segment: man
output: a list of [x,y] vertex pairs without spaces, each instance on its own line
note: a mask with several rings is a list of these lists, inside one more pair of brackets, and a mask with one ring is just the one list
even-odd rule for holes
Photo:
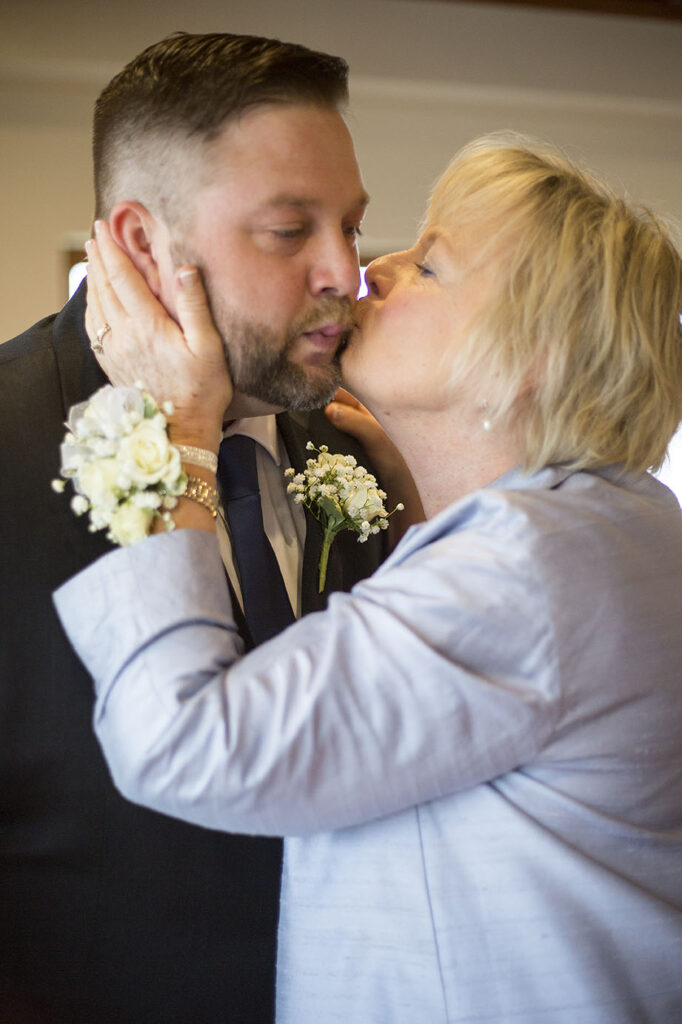
[[[275,951],[281,862],[280,841],[227,835],[195,828],[128,804],[114,790],[91,731],[92,686],[62,632],[50,603],[53,589],[108,548],[107,541],[70,512],[66,499],[51,490],[67,410],[106,382],[85,335],[83,288],[61,311],[0,347],[0,428],[2,439],[2,645],[0,652],[0,1017],[5,1024],[179,1024],[264,1023],[273,1019]],[[345,62],[292,45],[252,37],[178,34],[151,47],[128,65],[104,91],[96,106],[94,140],[97,211],[162,303],[174,312],[173,273],[184,262],[201,268],[235,384],[228,433],[247,433],[257,441],[263,516],[294,612],[314,610],[326,600],[316,592],[320,530],[284,499],[283,468],[303,465],[307,438],[366,459],[350,437],[337,435],[321,411],[300,415],[329,401],[339,380],[335,353],[348,326],[358,283],[356,237],[367,200],[340,108],[347,98]],[[330,557],[327,589],[348,588],[381,561],[380,536],[361,546],[348,533],[337,538]],[[240,573],[240,540],[225,527],[221,543],[248,644],[255,642]],[[106,344],[106,324],[100,324],[95,345]],[[272,413],[283,408],[300,411],[294,415]]]

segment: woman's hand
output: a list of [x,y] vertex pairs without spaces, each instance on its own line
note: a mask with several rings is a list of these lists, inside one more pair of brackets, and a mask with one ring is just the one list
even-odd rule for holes
[[[171,401],[175,412],[169,417],[170,435],[174,443],[192,444],[217,450],[226,410],[232,398],[232,387],[226,364],[222,340],[214,326],[198,270],[193,267],[180,267],[176,275],[176,306],[179,325],[171,317],[149,289],[144,278],[112,238],[107,223],[99,220],[95,226],[95,239],[86,244],[88,259],[88,297],[86,315],[86,329],[100,364],[112,383],[129,386],[140,381],[159,403]],[[111,331],[101,332],[106,324]]]
[[425,516],[420,497],[409,469],[398,449],[369,410],[343,388],[339,388],[333,400],[325,409],[326,415],[335,426],[354,437],[363,445],[379,475],[380,484],[387,491],[391,505],[401,501],[405,508],[391,516],[389,534],[393,548],[410,526],[423,521]]

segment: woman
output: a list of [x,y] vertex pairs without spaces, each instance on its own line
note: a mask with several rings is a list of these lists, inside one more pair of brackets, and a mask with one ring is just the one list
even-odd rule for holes
[[[679,255],[654,217],[633,211],[558,155],[521,139],[487,138],[465,147],[436,185],[423,234],[413,249],[375,261],[342,366],[348,386],[374,413],[401,450],[417,483],[428,520],[410,531],[375,576],[241,660],[210,511],[182,498],[174,518],[180,529],[108,555],[60,590],[56,604],[75,645],[97,680],[96,729],[117,784],[129,798],[207,827],[287,836],[278,955],[278,1015],[280,1021],[509,1021],[596,1024],[674,1020],[682,1016],[682,783],[679,597],[682,578],[682,519],[674,496],[644,471],[659,464],[682,415]],[[176,388],[162,366],[123,369],[136,344],[106,340],[114,378],[142,376],[158,396],[177,400],[173,440],[214,448],[220,428],[215,382],[218,342],[195,301],[184,350],[170,326],[171,361],[183,359],[202,403]],[[118,335],[130,319],[105,282],[100,281],[100,312]],[[120,276],[120,258],[100,231],[103,261]]]

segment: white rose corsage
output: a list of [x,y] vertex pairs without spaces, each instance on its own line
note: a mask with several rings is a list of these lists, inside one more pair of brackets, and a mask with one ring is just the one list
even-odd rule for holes
[[296,474],[293,468],[286,469],[285,476],[290,479],[287,489],[296,503],[301,503],[312,512],[322,525],[323,541],[319,565],[319,593],[324,589],[330,547],[337,534],[347,529],[357,532],[360,544],[371,535],[388,528],[390,515],[404,508],[401,502],[389,513],[383,503],[387,496],[378,486],[375,478],[350,455],[330,454],[327,446],[322,445],[318,450],[312,442],[308,442],[306,448],[317,453],[317,458],[309,458],[303,473]]
[[165,413],[173,413],[168,403],[160,408],[151,396],[139,387],[116,387],[106,384],[88,400],[72,407],[67,418],[67,432],[61,447],[61,478],[52,482],[53,489],[62,492],[69,478],[76,492],[70,505],[77,515],[89,513],[89,531],[106,530],[108,540],[123,546],[138,542],[149,533],[155,518],[162,518],[167,529],[174,528],[169,512],[187,487],[187,477],[182,467],[180,452],[169,441]]

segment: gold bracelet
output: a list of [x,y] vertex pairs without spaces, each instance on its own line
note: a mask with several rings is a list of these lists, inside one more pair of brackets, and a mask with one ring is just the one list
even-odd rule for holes
[[216,519],[218,506],[218,493],[216,488],[212,487],[205,481],[198,477],[187,474],[187,486],[182,496],[199,504],[204,507],[210,512],[212,517]]

